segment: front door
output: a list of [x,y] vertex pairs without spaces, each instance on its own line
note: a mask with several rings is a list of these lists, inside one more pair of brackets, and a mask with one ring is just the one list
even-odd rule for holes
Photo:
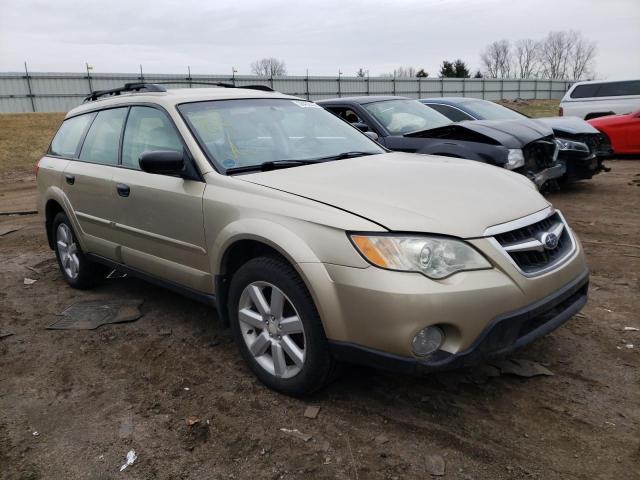
[[180,136],[167,114],[160,109],[144,106],[133,106],[128,117],[122,143],[122,160],[120,168],[116,169],[113,177],[117,215],[115,228],[119,233],[122,261],[126,265],[171,282],[209,293],[213,291],[213,281],[209,272],[203,222],[202,199],[205,187],[205,182],[184,179],[177,176],[150,174],[140,170],[138,159],[142,151],[173,150],[181,151],[185,148]]

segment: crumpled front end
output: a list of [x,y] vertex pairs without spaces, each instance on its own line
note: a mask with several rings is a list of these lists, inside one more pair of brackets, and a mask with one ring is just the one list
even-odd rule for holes
[[531,142],[524,146],[523,151],[524,161],[524,165],[519,172],[525,175],[538,186],[541,190],[552,186],[556,180],[562,177],[566,171],[566,164],[558,161],[559,148],[552,135]]

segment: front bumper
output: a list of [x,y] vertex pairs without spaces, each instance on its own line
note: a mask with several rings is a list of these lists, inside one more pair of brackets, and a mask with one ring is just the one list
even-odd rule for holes
[[531,173],[531,179],[540,189],[544,184],[550,180],[557,179],[561,177],[565,174],[567,166],[563,163],[559,162],[554,165],[539,172]]
[[570,182],[586,179],[590,179],[595,175],[605,169],[601,158],[594,153],[586,154],[582,152],[566,150],[561,152],[557,161],[566,165],[566,173],[563,179]]
[[499,316],[493,320],[467,349],[454,354],[440,350],[426,359],[400,356],[346,342],[330,341],[332,354],[339,360],[354,363],[364,364],[387,370],[412,374],[417,374],[451,369],[474,365],[485,359],[510,353],[551,332],[566,322],[587,303],[588,271],[584,271],[581,275],[556,292],[528,306]]

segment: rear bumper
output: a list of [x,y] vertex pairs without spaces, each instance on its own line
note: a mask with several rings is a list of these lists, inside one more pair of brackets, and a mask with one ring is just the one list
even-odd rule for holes
[[364,364],[386,370],[411,374],[418,374],[451,369],[474,365],[485,359],[510,353],[555,330],[571,318],[586,304],[589,276],[588,270],[584,272],[558,291],[530,305],[495,318],[484,330],[470,347],[463,351],[453,354],[440,350],[426,359],[400,356],[345,342],[330,341],[331,352],[338,360],[353,363]]

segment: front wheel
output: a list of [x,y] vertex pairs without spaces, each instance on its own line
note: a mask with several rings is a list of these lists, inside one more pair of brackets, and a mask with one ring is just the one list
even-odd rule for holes
[[304,283],[295,270],[280,258],[260,257],[247,262],[235,273],[231,281],[229,296],[229,309],[232,332],[241,354],[255,375],[267,386],[279,392],[294,396],[309,394],[323,387],[334,377],[337,362],[329,354],[328,343],[314,303]]

